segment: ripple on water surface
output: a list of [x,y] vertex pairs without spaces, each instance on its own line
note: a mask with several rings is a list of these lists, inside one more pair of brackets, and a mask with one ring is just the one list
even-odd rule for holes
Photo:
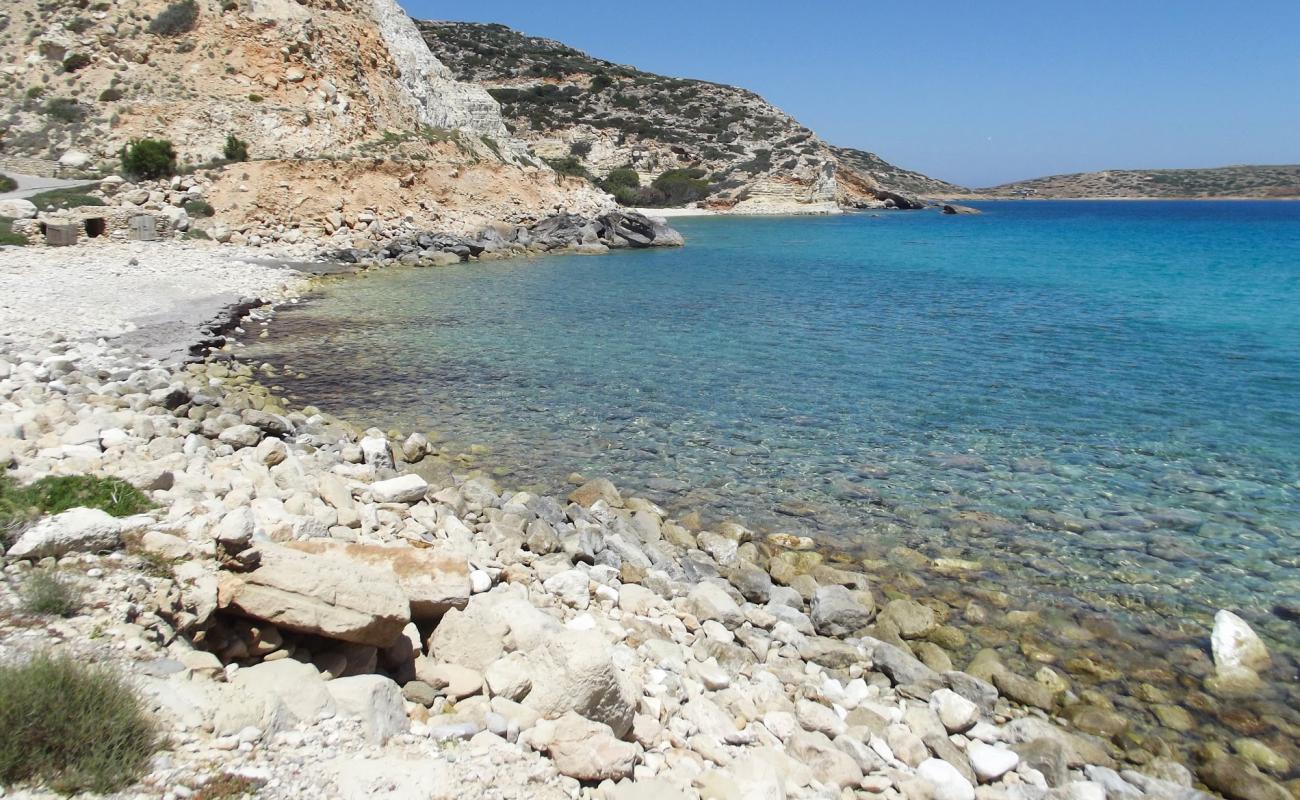
[[[339,282],[277,318],[269,339],[249,345],[254,358],[289,364],[306,375],[290,389],[327,410],[386,426],[437,431],[452,443],[487,445],[491,464],[511,467],[508,483],[557,490],[571,471],[606,475],[673,508],[744,519],[754,527],[804,532],[873,559],[902,544],[931,556],[979,561],[982,570],[953,584],[997,589],[1024,600],[1104,612],[1135,640],[1113,646],[1150,654],[1150,634],[1189,645],[1182,655],[1156,654],[1186,671],[1204,670],[1203,641],[1214,608],[1235,608],[1290,659],[1300,643],[1300,341],[1300,203],[1070,203],[988,203],[983,217],[946,218],[928,213],[812,219],[681,219],[686,249],[467,265],[437,270],[395,269]],[[1086,640],[1119,636],[1096,621]]]

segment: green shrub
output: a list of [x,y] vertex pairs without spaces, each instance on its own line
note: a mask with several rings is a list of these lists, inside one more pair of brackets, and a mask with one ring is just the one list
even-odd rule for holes
[[261,95],[254,93],[250,93],[247,97],[248,101],[254,103],[261,103],[264,99]]
[[26,97],[29,99],[37,99],[44,95],[45,91],[44,87],[38,86],[34,86],[26,89]]
[[573,156],[579,158],[583,158],[590,154],[593,144],[588,141],[579,141],[571,143],[569,153]]
[[614,81],[606,74],[602,73],[595,76],[590,83],[588,88],[590,92],[597,93],[613,85]]
[[553,170],[562,175],[587,178],[591,177],[588,171],[576,157],[572,156],[555,159],[545,159],[547,164],[549,164]]
[[99,101],[104,102],[115,102],[119,101],[124,97],[123,92],[115,88],[110,88],[103,91],[99,96]]
[[104,666],[85,666],[66,657],[39,655],[24,664],[0,666],[0,784],[9,785],[30,781],[44,784],[66,794],[88,791],[108,793],[132,784],[143,771],[159,740],[156,724],[147,716],[137,695],[122,678]]
[[241,140],[232,133],[227,136],[224,149],[224,157],[227,161],[236,162],[243,162],[248,160],[249,156],[248,146],[247,142]]
[[74,73],[85,67],[90,65],[92,61],[90,57],[84,54],[76,53],[67,57],[62,63],[64,71],[68,73]]
[[198,22],[199,10],[195,0],[180,0],[171,5],[152,20],[148,29],[149,33],[160,36],[173,37],[192,31]]
[[226,0],[222,4],[222,12],[228,12],[237,11],[239,7],[237,0]]
[[13,191],[17,189],[17,183],[14,179],[7,175],[0,173],[0,193],[9,192]]
[[94,22],[87,18],[78,16],[64,26],[68,29],[77,34],[81,34],[93,27]]
[[[28,243],[25,237],[13,232],[11,227],[13,220],[9,218],[0,217],[0,245],[19,246],[26,246]],[[0,544],[7,544],[5,520],[0,517]]]
[[675,169],[663,173],[653,181],[651,188],[663,195],[663,202],[669,206],[677,206],[703,199],[708,193],[708,183],[703,178],[705,174],[701,169]]
[[75,587],[61,578],[52,570],[35,570],[24,580],[21,589],[24,609],[29,613],[67,617],[72,615],[80,605],[80,597]]
[[177,156],[171,143],[166,140],[141,139],[133,141],[122,149],[121,156],[124,171],[131,177],[137,179],[157,179],[174,175],[177,167]]
[[639,173],[634,169],[626,167],[612,170],[605,179],[604,184],[607,188],[614,187],[623,187],[638,188],[640,185]]
[[75,123],[84,120],[84,111],[75,99],[69,98],[53,98],[46,102],[44,108],[46,114],[55,119],[67,123]]
[[187,202],[182,206],[189,216],[199,218],[212,217],[215,212],[212,206],[207,202],[200,200],[192,200]]

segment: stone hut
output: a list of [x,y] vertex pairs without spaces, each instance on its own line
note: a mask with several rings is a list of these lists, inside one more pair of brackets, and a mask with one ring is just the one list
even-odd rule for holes
[[138,208],[106,206],[83,206],[41,214],[35,219],[15,221],[12,227],[14,232],[24,235],[32,245],[64,246],[102,241],[116,241],[133,240],[144,241],[169,238],[182,229],[181,224],[189,219],[178,219],[175,214],[146,212]]

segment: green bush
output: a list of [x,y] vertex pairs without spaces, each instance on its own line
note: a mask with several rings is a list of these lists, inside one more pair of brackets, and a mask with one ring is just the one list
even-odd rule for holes
[[623,187],[638,188],[640,185],[639,173],[634,169],[626,167],[612,170],[605,179],[604,183],[607,188],[614,187]]
[[99,101],[104,102],[114,102],[119,101],[124,97],[123,92],[115,88],[110,88],[103,91],[99,96]]
[[87,18],[78,16],[70,22],[64,25],[67,29],[77,34],[81,34],[88,30],[94,26],[94,22]]
[[85,67],[90,65],[92,61],[90,57],[84,54],[77,53],[67,57],[62,63],[64,71],[68,73],[74,73]]
[[166,140],[141,139],[133,141],[122,149],[121,156],[124,171],[131,177],[137,179],[159,179],[175,174],[177,166],[177,156],[171,143]]
[[52,570],[36,570],[29,574],[22,584],[21,591],[24,609],[30,613],[66,617],[71,616],[80,605],[80,597],[75,587],[61,578]]
[[84,120],[84,111],[75,99],[69,98],[53,98],[46,102],[44,108],[46,114],[55,119],[67,123],[75,123]]
[[199,218],[203,218],[212,217],[215,212],[212,206],[207,202],[200,200],[193,200],[185,202],[183,207],[189,216]]
[[17,189],[17,183],[14,179],[7,175],[0,173],[0,193],[9,192],[13,191]]
[[553,159],[545,159],[554,171],[562,175],[576,177],[591,178],[590,174],[587,170],[577,158],[573,156],[567,156],[563,158]]
[[44,87],[38,86],[34,86],[26,89],[26,97],[29,99],[37,99],[44,95],[45,91]]
[[160,740],[156,725],[147,715],[137,695],[121,677],[102,666],[85,666],[66,657],[39,655],[24,664],[0,666],[0,783],[7,786],[22,782],[37,782],[67,794],[87,791],[106,793],[124,788],[138,779]]
[[265,99],[261,95],[254,93],[250,93],[247,97],[248,101],[254,103],[260,103]]
[[[13,220],[9,218],[0,217],[0,245],[19,246],[26,246],[28,243],[25,237],[13,232],[11,227]],[[0,517],[0,539],[0,543],[7,543],[5,524],[5,520]]]
[[174,37],[193,30],[197,23],[199,14],[199,10],[195,0],[180,0],[171,5],[152,20],[148,29],[151,34],[168,37]]
[[571,143],[569,153],[573,156],[579,158],[583,158],[590,154],[593,146],[591,142],[585,141],[578,141]]
[[708,183],[703,178],[705,174],[701,169],[675,169],[663,173],[653,181],[651,188],[663,195],[663,203],[669,206],[677,206],[703,199],[708,193]]
[[228,134],[224,149],[224,157],[227,161],[236,162],[243,162],[248,160],[249,156],[248,146],[247,142],[240,140],[233,134]]

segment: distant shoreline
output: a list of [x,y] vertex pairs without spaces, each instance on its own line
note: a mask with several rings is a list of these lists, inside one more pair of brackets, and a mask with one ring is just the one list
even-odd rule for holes
[[[1228,196],[1204,197],[1154,197],[1132,196],[1082,197],[1015,197],[974,195],[958,198],[961,202],[1008,201],[1089,201],[1139,202],[1143,201],[1164,202],[1208,201],[1216,202],[1300,202],[1300,197],[1250,197]],[[939,202],[957,202],[944,198],[926,196],[923,199]]]

